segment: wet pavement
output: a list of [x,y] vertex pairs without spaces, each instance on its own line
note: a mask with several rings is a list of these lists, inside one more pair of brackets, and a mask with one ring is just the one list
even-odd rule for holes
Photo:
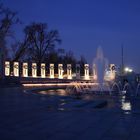
[[[40,94],[28,92],[23,89],[19,87],[9,88],[0,88],[0,140],[49,140],[71,140],[73,139],[82,140],[139,140],[140,138],[140,97],[132,97],[128,98],[116,96],[103,96],[105,95],[97,96],[90,96],[86,96],[82,99],[77,99],[66,96],[60,96]],[[104,103],[106,103],[99,107],[97,106]]]

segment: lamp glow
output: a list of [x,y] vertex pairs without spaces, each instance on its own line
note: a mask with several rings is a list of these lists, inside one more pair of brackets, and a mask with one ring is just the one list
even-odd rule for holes
[[131,68],[127,67],[123,70],[126,72],[127,72],[131,73],[133,70]]

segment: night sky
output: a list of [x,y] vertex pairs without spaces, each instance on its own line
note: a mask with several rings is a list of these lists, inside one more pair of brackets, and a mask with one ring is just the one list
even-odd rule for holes
[[74,52],[75,56],[79,58],[80,55],[84,55],[90,64],[91,64],[96,54],[96,50],[98,46],[102,46],[104,53],[105,57],[107,57],[110,63],[114,63],[120,66],[121,62],[121,47],[123,43],[124,49],[124,59],[125,65],[132,67],[135,71],[140,72],[140,0],[3,0],[4,5],[8,7],[12,10],[17,11],[19,16],[23,23],[23,24],[18,27],[15,33],[17,38],[22,39],[22,28],[26,25],[32,22],[46,22],[50,29],[58,29],[62,40],[62,44],[56,48],[64,48],[67,50],[71,50]]

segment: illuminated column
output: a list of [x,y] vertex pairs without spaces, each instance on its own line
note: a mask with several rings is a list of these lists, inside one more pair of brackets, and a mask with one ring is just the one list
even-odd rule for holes
[[45,78],[45,63],[41,63],[41,77],[44,78]]
[[58,64],[58,77],[59,79],[63,79],[63,64]]
[[72,79],[72,71],[71,64],[67,64],[67,79]]
[[76,79],[80,79],[80,64],[76,64]]
[[28,77],[28,63],[23,63],[22,67],[23,73],[23,77]]
[[50,78],[54,78],[54,64],[50,64]]
[[84,66],[85,76],[85,80],[89,80],[89,64],[85,64]]
[[10,62],[9,61],[5,61],[5,76],[10,76]]
[[113,71],[111,72],[115,71],[115,64],[110,64],[110,71]]
[[37,77],[37,64],[36,63],[32,63],[32,77]]
[[17,77],[19,76],[19,62],[14,62],[13,69],[13,75]]

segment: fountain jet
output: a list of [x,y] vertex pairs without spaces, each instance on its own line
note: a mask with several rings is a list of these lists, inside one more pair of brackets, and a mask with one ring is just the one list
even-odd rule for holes
[[104,56],[103,51],[101,46],[100,45],[97,49],[97,52],[95,60],[94,58],[93,67],[93,75],[94,79],[92,80],[94,80],[101,85],[104,83],[105,71],[108,67],[108,61]]

